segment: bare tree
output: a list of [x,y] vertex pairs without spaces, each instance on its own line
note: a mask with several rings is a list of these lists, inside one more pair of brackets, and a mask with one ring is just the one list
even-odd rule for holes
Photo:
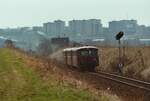
[[40,44],[39,45],[37,49],[39,55],[46,56],[50,55],[52,53],[51,40],[45,38],[43,39],[42,39]]
[[15,46],[13,42],[13,41],[8,39],[8,40],[5,41],[5,47],[8,48],[14,48]]

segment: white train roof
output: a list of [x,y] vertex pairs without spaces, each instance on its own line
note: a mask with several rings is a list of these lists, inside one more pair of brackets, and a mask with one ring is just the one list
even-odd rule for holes
[[81,46],[83,47],[79,47],[67,48],[62,51],[77,51],[83,49],[99,49],[97,47],[93,46]]

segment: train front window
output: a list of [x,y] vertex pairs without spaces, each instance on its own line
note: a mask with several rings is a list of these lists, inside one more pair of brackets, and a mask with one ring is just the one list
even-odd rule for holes
[[82,50],[81,52],[80,50],[80,55],[83,56],[96,56],[97,55],[97,51],[93,50]]
[[83,50],[85,51],[81,51],[80,54],[82,56],[88,56],[88,54],[89,54],[87,50]]

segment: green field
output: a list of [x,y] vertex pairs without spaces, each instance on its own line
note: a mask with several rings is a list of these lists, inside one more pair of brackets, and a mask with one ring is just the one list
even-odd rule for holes
[[54,77],[51,81],[43,81],[41,77],[39,76],[37,72],[35,72],[28,66],[23,62],[23,57],[16,55],[14,51],[7,49],[0,49],[0,101],[112,101],[105,97],[101,96],[101,98],[93,94],[86,90],[77,89],[68,85],[69,86],[67,86],[63,84],[58,84],[58,82],[57,82]]

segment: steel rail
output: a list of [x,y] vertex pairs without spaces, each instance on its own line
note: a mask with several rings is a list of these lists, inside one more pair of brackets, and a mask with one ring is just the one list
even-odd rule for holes
[[139,85],[141,85],[150,89],[150,83],[148,82],[143,81],[135,79],[122,76],[110,73],[99,71],[98,72],[98,73],[106,75],[120,79],[124,80],[128,80],[130,82],[134,82],[138,84]]
[[[85,72],[91,75],[100,77],[105,79],[109,79],[109,80],[117,82],[123,84],[133,87],[145,90],[146,91],[150,92],[150,83],[149,82],[145,82],[143,81],[130,78],[125,77],[118,75],[110,73],[99,71],[95,72]],[[72,69],[69,65],[69,69],[70,67],[72,71],[77,70],[73,68]]]
[[[142,86],[145,84],[142,85],[140,84],[139,86],[138,83],[143,83],[143,81],[133,79],[133,80],[132,79],[120,76],[112,74],[108,75],[110,74],[108,73],[104,74],[106,73],[96,73],[88,72],[88,73],[102,78],[109,79],[109,80],[117,82],[130,86],[142,89],[150,92],[150,88],[148,87]],[[149,85],[150,87],[149,83],[146,82],[146,85]],[[117,78],[120,77],[121,79],[121,80]],[[110,75],[112,76],[113,75],[113,77],[110,77]],[[131,82],[132,80],[133,82]]]

